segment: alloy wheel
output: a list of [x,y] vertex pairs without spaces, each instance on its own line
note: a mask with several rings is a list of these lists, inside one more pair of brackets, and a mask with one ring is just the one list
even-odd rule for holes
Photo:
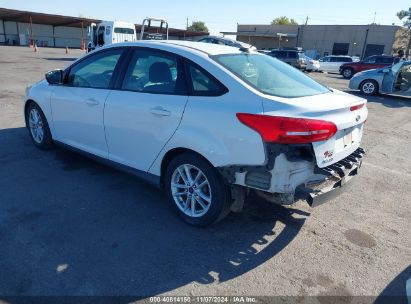
[[44,126],[42,118],[39,111],[37,109],[33,108],[30,110],[29,117],[29,126],[31,134],[33,139],[37,144],[41,144],[44,138]]
[[178,208],[187,216],[196,218],[205,215],[209,210],[211,205],[212,199],[211,186],[205,174],[198,168],[189,164],[183,164],[176,168],[172,174],[171,183],[172,196]]
[[363,84],[362,89],[365,94],[373,94],[375,90],[375,86],[374,83],[370,82],[367,82]]

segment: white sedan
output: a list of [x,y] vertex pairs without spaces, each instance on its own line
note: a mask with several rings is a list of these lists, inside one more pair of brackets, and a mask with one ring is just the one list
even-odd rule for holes
[[222,219],[229,211],[240,211],[250,189],[276,204],[290,205],[303,196],[313,207],[325,201],[359,171],[364,153],[360,146],[364,123],[367,118],[366,100],[326,88],[285,63],[252,50],[202,43],[174,41],[147,41],[110,45],[80,58],[64,70],[55,70],[46,74],[46,78],[27,89],[24,110],[27,126],[34,145],[40,148],[49,148],[54,142],[126,171],[162,188],[180,216],[191,225],[204,226]]
[[314,72],[316,72],[320,70],[320,64],[318,60],[315,60],[307,56],[303,57],[305,58],[306,66],[305,70],[308,72],[316,71]]

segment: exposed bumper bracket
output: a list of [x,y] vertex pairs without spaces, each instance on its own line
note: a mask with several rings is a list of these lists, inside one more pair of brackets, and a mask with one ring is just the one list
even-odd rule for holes
[[358,174],[358,170],[361,168],[363,156],[365,155],[365,151],[359,147],[356,151],[344,159],[334,164],[324,168],[317,168],[315,173],[327,176],[325,180],[317,183],[307,184],[302,191],[308,195],[306,198],[311,207],[316,207],[332,199],[340,194],[343,186]]

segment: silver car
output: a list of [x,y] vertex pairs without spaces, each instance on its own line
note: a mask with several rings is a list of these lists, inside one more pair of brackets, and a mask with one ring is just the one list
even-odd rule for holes
[[391,94],[411,97],[411,61],[402,61],[390,67],[370,70],[356,73],[349,83],[349,88],[353,90],[359,90],[366,95],[374,95],[378,93]]

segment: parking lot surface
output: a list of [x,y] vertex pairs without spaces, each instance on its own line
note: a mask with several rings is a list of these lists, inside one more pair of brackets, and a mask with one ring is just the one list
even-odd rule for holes
[[[350,299],[355,296],[401,295],[405,293],[405,279],[411,276],[411,100],[383,96],[369,97],[369,113],[363,143],[367,155],[360,173],[337,199],[312,210],[303,201],[288,208],[276,206],[254,198],[249,199],[242,214],[232,214],[223,221],[206,229],[193,228],[179,220],[161,192],[129,176],[74,153],[58,148],[43,152],[34,147],[24,126],[22,111],[25,86],[42,78],[46,71],[64,67],[81,54],[79,50],[41,49],[36,53],[28,47],[0,47],[0,296],[27,295],[107,295],[146,296],[163,294],[172,295],[231,295],[276,296],[280,295],[313,296],[339,295]],[[311,77],[330,87],[346,91],[348,82],[337,75],[310,73]]]

